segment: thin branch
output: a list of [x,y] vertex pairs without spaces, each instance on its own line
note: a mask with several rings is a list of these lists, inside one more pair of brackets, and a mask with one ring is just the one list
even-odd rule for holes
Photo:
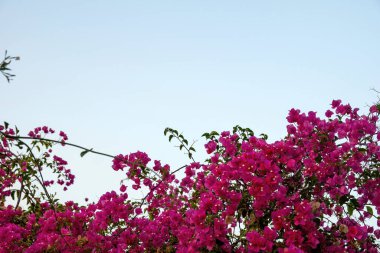
[[21,181],[21,187],[20,187],[18,199],[14,209],[16,210],[17,209],[19,205],[21,200],[22,194],[24,187],[24,183],[25,182]]
[[0,132],[2,135],[10,139],[14,139],[19,140],[23,139],[30,140],[39,140],[52,142],[74,147],[89,152],[87,153],[92,153],[108,157],[113,158],[116,156],[108,154],[92,150],[93,149],[86,148],[82,146],[77,145],[72,143],[59,141],[51,139],[45,138],[30,137],[24,136],[13,136],[5,134],[1,132]]

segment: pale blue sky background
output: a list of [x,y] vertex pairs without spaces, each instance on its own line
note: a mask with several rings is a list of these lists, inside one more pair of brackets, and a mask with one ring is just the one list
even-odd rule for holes
[[[36,126],[46,125],[66,131],[72,142],[112,154],[146,151],[153,159],[159,159],[176,167],[187,162],[186,157],[174,148],[163,135],[164,127],[170,126],[181,130],[189,140],[197,140],[198,160],[204,160],[202,133],[213,130],[227,130],[238,124],[249,127],[258,133],[266,132],[272,141],[285,136],[286,114],[291,107],[323,113],[335,97],[363,109],[376,100],[376,94],[369,88],[380,88],[380,0],[272,1],[20,1],[0,0],[1,29],[0,50],[8,50],[9,54],[22,56],[13,66],[16,79],[10,84],[0,79],[0,121],[5,120],[26,131]],[[77,150],[69,148],[61,151],[70,163],[77,178],[76,184],[61,198],[82,201],[86,195],[93,200],[105,191],[118,188],[122,174],[113,172],[109,158],[92,155],[80,158]]]

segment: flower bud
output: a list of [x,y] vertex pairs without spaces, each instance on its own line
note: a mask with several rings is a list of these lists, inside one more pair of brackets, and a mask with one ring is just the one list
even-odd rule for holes
[[339,231],[342,233],[346,233],[345,234],[348,232],[348,228],[347,225],[343,224],[342,223],[339,227]]

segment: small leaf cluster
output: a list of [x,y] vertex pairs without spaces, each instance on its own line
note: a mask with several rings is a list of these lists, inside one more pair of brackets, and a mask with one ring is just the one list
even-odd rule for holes
[[11,70],[9,66],[10,65],[12,61],[16,60],[16,61],[20,60],[20,57],[14,57],[7,55],[7,51],[5,51],[5,55],[3,60],[0,63],[0,71],[7,80],[9,83],[15,75],[10,73]]
[[180,145],[178,146],[177,146],[180,150],[185,149],[185,153],[188,157],[189,159],[193,159],[193,153],[197,152],[196,151],[194,147],[195,142],[193,142],[189,147],[189,141],[184,137],[182,133],[180,133],[176,130],[169,127],[167,127],[166,129],[165,127],[164,134],[166,137],[167,135],[170,143],[173,138],[174,138],[178,141]]

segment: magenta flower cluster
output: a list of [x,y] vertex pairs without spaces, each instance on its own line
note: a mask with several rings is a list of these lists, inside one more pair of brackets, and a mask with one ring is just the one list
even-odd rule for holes
[[[67,187],[75,181],[64,159],[52,154],[54,143],[68,145],[66,133],[60,132],[58,142],[53,142],[44,137],[55,132],[47,127],[37,128],[29,133],[29,139],[22,138],[16,130],[5,124],[0,127],[0,252],[269,252],[290,253],[313,252],[379,252],[380,228],[380,150],[379,105],[371,106],[367,114],[359,114],[359,110],[334,99],[331,107],[321,119],[315,112],[303,113],[299,110],[291,109],[287,118],[287,137],[269,144],[266,135],[255,136],[251,130],[237,127],[232,131],[206,133],[205,148],[210,157],[203,163],[193,162],[183,167],[185,175],[178,179],[173,169],[157,160],[152,162],[148,155],[140,151],[126,155],[118,155],[113,158],[112,170],[125,172],[126,178],[132,182],[131,191],[147,189],[147,195],[141,200],[130,199],[128,195],[129,188],[123,183],[118,191],[107,192],[96,201],[83,206],[73,202],[60,203],[47,190],[48,186],[57,183]],[[56,180],[44,178],[42,173],[48,169],[57,176]],[[14,197],[16,203],[9,204],[9,197]]]

